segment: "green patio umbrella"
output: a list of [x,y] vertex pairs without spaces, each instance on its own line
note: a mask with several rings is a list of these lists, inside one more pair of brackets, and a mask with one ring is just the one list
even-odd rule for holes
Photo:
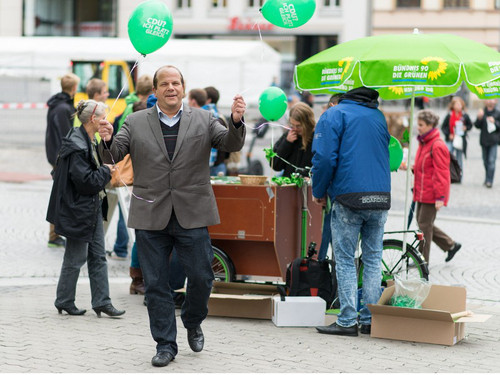
[[[413,34],[371,36],[346,42],[327,49],[309,58],[295,67],[294,78],[295,88],[300,91],[309,91],[314,94],[326,94],[341,93],[362,86],[378,90],[381,98],[386,100],[411,99],[411,109],[409,125],[410,140],[408,154],[411,155],[411,137],[413,124],[414,100],[415,96],[424,96],[432,98],[454,94],[463,82],[481,99],[500,97],[500,53],[480,43],[461,37],[449,34],[422,34],[416,28]],[[410,188],[410,171],[408,167],[406,178],[404,230],[407,226]]]
[[390,100],[411,98],[413,96],[441,97],[455,93],[464,81],[468,88],[479,97],[483,99],[500,96],[500,91],[495,81],[500,78],[500,53],[478,42],[450,34],[423,34],[415,33],[410,34],[373,36],[346,42],[323,51],[306,60],[295,67],[294,81],[297,91],[309,91],[315,94],[329,94],[348,91],[353,88],[364,86],[378,90],[382,99]]

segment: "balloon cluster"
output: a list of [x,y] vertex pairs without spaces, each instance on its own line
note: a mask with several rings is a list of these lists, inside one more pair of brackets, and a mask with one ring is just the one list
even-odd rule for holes
[[[148,0],[139,4],[131,14],[128,23],[128,33],[130,41],[136,50],[143,55],[151,53],[165,45],[172,33],[173,25],[172,14],[163,1],[159,0]],[[306,23],[313,16],[316,6],[316,0],[267,0],[260,11],[267,21],[279,27],[290,28],[296,28]],[[277,87],[271,87],[263,91],[259,99],[259,109],[263,117],[269,121],[277,121],[282,117],[287,108],[287,99],[285,93]]]

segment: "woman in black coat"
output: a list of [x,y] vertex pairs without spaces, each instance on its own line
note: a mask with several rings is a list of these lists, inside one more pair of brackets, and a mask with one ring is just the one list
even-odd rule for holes
[[110,165],[102,165],[96,150],[95,134],[98,130],[100,122],[105,118],[107,108],[104,103],[89,100],[78,103],[77,115],[83,126],[71,129],[67,136],[63,139],[53,174],[54,180],[46,219],[55,226],[55,231],[67,238],[65,253],[57,290],[55,306],[61,315],[63,309],[70,315],[83,315],[86,311],[75,306],[76,287],[81,267],[87,262],[91,289],[92,307],[99,318],[102,312],[111,316],[120,316],[126,311],[114,309],[109,296],[109,286],[104,242],[103,219],[107,212],[107,203],[104,187],[108,183],[115,168]]
[[465,102],[460,96],[454,96],[449,105],[449,111],[442,124],[441,129],[445,137],[445,141],[450,152],[454,154],[463,172],[463,157],[467,157],[467,132],[472,129],[472,121],[466,112]]
[[[279,157],[275,157],[270,160],[270,167],[276,171],[283,171],[283,177],[290,177],[291,174],[297,172],[295,167],[303,168],[312,166],[312,151],[311,151],[314,129],[316,124],[314,114],[311,108],[305,103],[299,102],[290,109],[289,118],[289,122],[291,129],[284,133],[274,145],[273,150]],[[298,172],[304,176],[308,176],[308,171],[302,170]]]

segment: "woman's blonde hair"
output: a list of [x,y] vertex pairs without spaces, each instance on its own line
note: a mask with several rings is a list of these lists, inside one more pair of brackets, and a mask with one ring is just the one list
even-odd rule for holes
[[451,112],[452,111],[455,103],[457,102],[461,103],[462,108],[462,112],[463,110],[465,113],[466,107],[466,105],[464,100],[459,96],[454,96],[450,102],[448,106],[448,108]]
[[94,100],[80,100],[77,106],[77,110],[76,115],[83,125],[87,123],[91,120],[92,115],[101,116],[99,115],[105,114],[108,108],[106,104],[102,102],[98,102]]
[[314,113],[310,107],[306,103],[300,102],[290,108],[289,118],[299,123],[302,127],[302,149],[306,149],[309,143],[313,142],[312,141],[314,130],[316,123]]

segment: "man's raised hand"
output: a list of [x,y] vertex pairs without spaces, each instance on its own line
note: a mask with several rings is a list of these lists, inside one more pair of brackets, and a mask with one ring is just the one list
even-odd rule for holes
[[103,140],[107,142],[108,141],[112,138],[113,132],[113,127],[110,122],[104,119],[99,121],[101,122],[100,123],[98,131],[100,136]]
[[242,119],[246,109],[246,104],[242,96],[238,94],[233,99],[233,103],[231,109],[233,123],[239,123]]

